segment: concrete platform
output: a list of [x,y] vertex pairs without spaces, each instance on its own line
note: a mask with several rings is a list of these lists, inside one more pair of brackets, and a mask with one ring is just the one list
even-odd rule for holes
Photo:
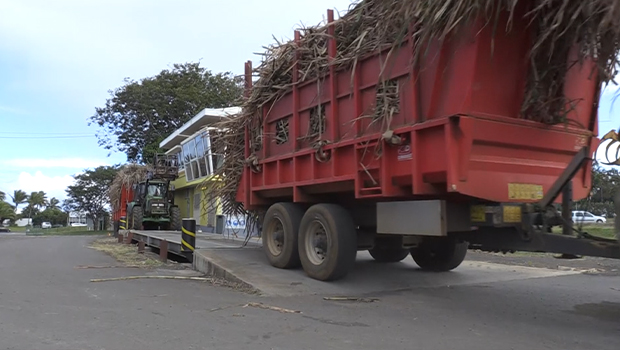
[[480,284],[576,274],[581,272],[506,265],[475,261],[465,261],[458,269],[444,273],[436,273],[421,271],[410,256],[400,263],[388,264],[376,263],[367,252],[358,252],[357,261],[354,269],[345,279],[332,282],[322,282],[307,277],[302,269],[290,270],[277,269],[270,265],[259,246],[252,247],[217,249],[199,249],[194,252],[194,268],[206,274],[225,278],[231,281],[253,287],[265,296],[298,296],[302,295],[343,296],[355,296],[372,295],[419,288],[448,287],[463,285]]
[[[118,232],[126,238],[130,232],[134,241],[143,241],[147,246],[159,249],[161,242],[165,240],[168,242],[168,252],[185,257],[185,254],[181,250],[181,231],[166,231],[144,230],[122,230]],[[219,234],[205,233],[197,233],[196,240],[196,249],[222,249],[239,248],[244,245],[244,239]],[[246,244],[249,246],[261,247],[257,241],[255,237]]]

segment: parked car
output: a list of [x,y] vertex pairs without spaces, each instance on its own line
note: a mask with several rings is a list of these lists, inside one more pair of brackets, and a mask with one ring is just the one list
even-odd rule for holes
[[572,214],[572,219],[573,223],[581,224],[582,223],[597,223],[599,224],[606,223],[606,218],[602,216],[597,216],[589,212],[585,211],[573,211]]

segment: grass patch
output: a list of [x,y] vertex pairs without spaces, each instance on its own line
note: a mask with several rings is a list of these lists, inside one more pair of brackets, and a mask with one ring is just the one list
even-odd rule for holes
[[[614,230],[614,226],[605,224],[607,225],[584,225],[581,229],[582,232],[586,232],[591,235],[604,238],[613,239],[617,237]],[[562,228],[560,227],[553,227],[553,233],[562,234]],[[579,226],[575,226],[576,229],[579,229]]]
[[[89,232],[89,230],[85,227],[64,227],[44,229],[40,228],[22,227],[15,227],[8,227],[13,232],[17,232],[40,233],[46,234],[61,233],[85,232]],[[90,231],[91,232],[97,232],[98,234],[103,233],[107,233],[107,231]]]
[[101,251],[111,256],[121,263],[129,266],[133,266],[149,268],[159,267],[165,265],[164,263],[159,260],[152,257],[148,253],[142,254],[138,254],[136,245],[130,244],[131,245],[118,243],[117,238],[110,238],[106,237],[95,240],[89,247],[96,250]]
[[613,226],[604,226],[600,225],[602,226],[583,226],[582,231],[586,232],[594,236],[595,236],[612,239],[617,237],[616,236]]

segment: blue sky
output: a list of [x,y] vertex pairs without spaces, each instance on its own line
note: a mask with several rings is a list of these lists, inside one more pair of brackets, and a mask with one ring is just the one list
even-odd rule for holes
[[122,85],[125,77],[137,79],[153,75],[175,63],[201,60],[203,66],[215,72],[226,71],[241,75],[246,59],[259,60],[253,53],[262,52],[262,46],[273,42],[272,35],[278,38],[291,38],[295,27],[301,23],[314,25],[324,19],[328,7],[346,11],[351,0],[324,0],[302,1],[272,0],[196,1],[184,0],[130,1],[108,0],[0,0],[0,151],[0,190],[10,192],[19,188],[28,192],[42,190],[53,196],[64,198],[64,190],[72,181],[72,175],[86,168],[126,161],[124,154],[111,154],[97,146],[96,127],[87,127],[87,120],[96,107],[104,104],[110,90]]
[[[259,60],[253,53],[262,51],[262,46],[273,42],[272,35],[280,39],[292,37],[292,31],[299,24],[315,24],[324,19],[327,8],[346,10],[351,0],[315,0],[311,1],[265,0],[194,1],[186,0],[130,1],[108,0],[0,0],[0,151],[0,190],[11,192],[15,189],[22,189],[28,192],[42,190],[55,197],[64,198],[64,189],[72,183],[72,175],[86,168],[126,161],[124,154],[111,154],[98,146],[94,128],[86,125],[95,108],[104,104],[110,90],[122,85],[123,77],[138,79],[156,74],[173,63],[202,60],[202,65],[215,72],[226,71],[241,75],[246,59]],[[610,93],[603,98],[600,111],[601,133],[620,126],[620,107],[610,114]]]

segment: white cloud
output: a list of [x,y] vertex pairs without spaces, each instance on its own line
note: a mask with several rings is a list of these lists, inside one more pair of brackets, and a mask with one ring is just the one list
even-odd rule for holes
[[103,165],[109,165],[107,162],[93,159],[73,158],[46,159],[26,158],[19,158],[17,159],[12,159],[0,161],[0,164],[5,166],[19,168],[35,168],[39,169],[44,168],[56,168],[79,169],[94,168]]
[[6,189],[7,194],[11,194],[15,190],[21,189],[27,193],[38,191],[42,191],[46,192],[48,198],[55,197],[62,200],[66,197],[65,189],[74,183],[74,179],[71,175],[57,176],[49,176],[40,171],[36,171],[36,173],[22,172],[18,175],[17,179],[11,182],[3,184],[3,189]]
[[[4,49],[13,55],[24,57],[25,66],[22,74],[9,84],[15,89],[48,93],[70,100],[72,104],[80,103],[89,106],[107,96],[106,90],[121,85],[124,77],[139,78],[157,73],[172,63],[203,60],[203,66],[215,71],[231,71],[241,74],[244,61],[258,58],[252,53],[263,51],[261,46],[273,43],[272,34],[279,38],[293,36],[293,29],[298,23],[315,24],[323,18],[327,8],[347,9],[352,0],[317,0],[309,2],[282,0],[267,0],[260,2],[247,0],[229,1],[176,1],[68,0],[60,2],[45,0],[0,1],[0,40]],[[286,17],[274,12],[273,8],[286,8]],[[263,23],[257,26],[257,18]],[[76,93],[81,97],[76,101]],[[231,26],[231,18],[235,25]]]

